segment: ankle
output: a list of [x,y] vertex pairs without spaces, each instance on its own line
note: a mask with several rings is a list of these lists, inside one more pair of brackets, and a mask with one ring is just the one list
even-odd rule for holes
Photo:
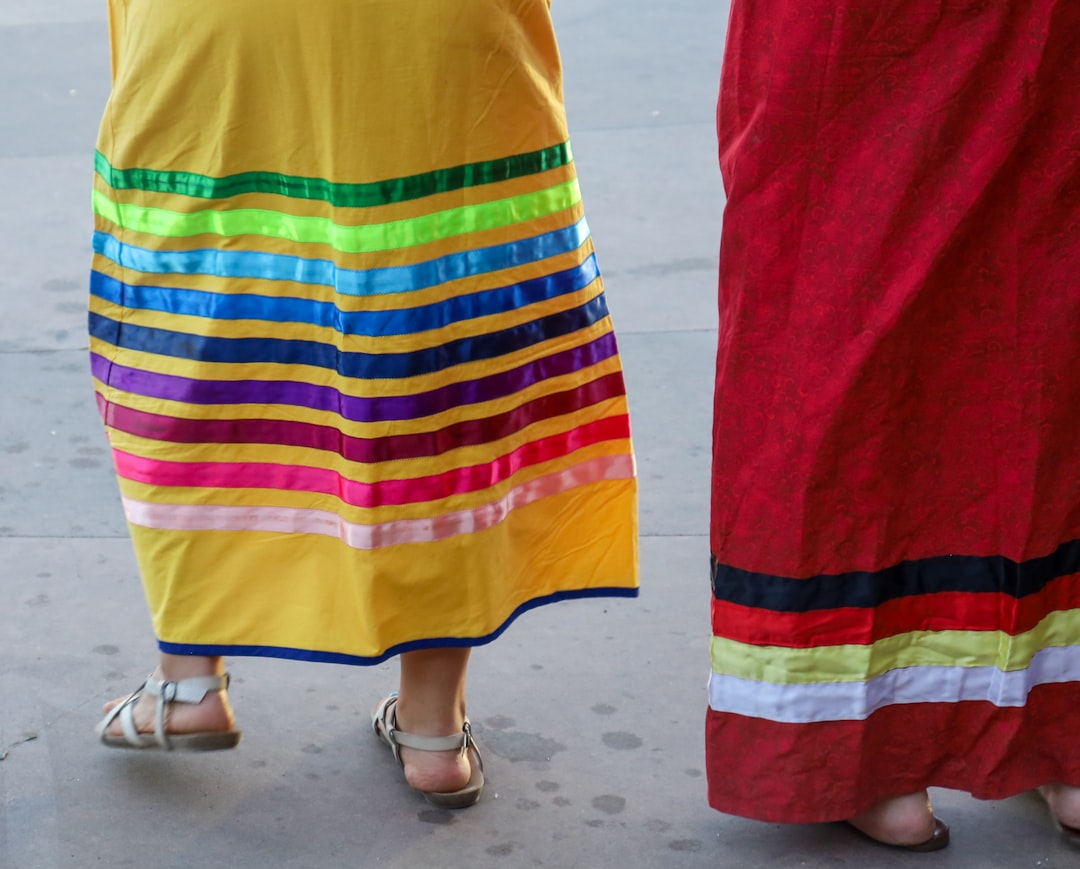
[[209,676],[221,676],[225,674],[224,658],[216,656],[177,655],[162,653],[154,677],[170,681],[179,681],[190,678]]
[[409,705],[408,700],[399,696],[395,712],[397,729],[417,735],[435,737],[456,735],[461,732],[465,719],[464,702],[449,708],[441,708],[423,707],[418,709]]

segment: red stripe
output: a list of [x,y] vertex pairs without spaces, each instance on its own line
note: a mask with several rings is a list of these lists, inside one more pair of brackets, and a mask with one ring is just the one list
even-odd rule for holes
[[107,426],[146,439],[179,443],[244,443],[295,446],[334,452],[351,461],[370,463],[438,455],[456,448],[487,443],[510,435],[533,423],[569,413],[624,394],[622,374],[615,372],[573,389],[543,396],[504,413],[482,419],[463,421],[432,432],[371,438],[345,436],[336,427],[293,421],[254,419],[215,420],[177,418],[140,411],[109,402],[98,393],[98,405]]
[[525,468],[569,455],[585,447],[603,442],[628,438],[630,433],[628,416],[622,415],[595,421],[566,432],[529,442],[488,462],[454,469],[444,473],[420,477],[389,479],[366,483],[351,479],[329,468],[273,463],[244,462],[240,463],[160,461],[113,449],[116,470],[121,477],[150,485],[174,487],[241,488],[300,491],[334,496],[349,505],[368,508],[424,502],[482,490],[499,484]]
[[718,811],[772,822],[809,823],[842,820],[864,810],[883,797],[916,792],[929,786],[966,790],[981,799],[1000,799],[1024,792],[1052,780],[1080,784],[1080,752],[1076,747],[1076,734],[1080,732],[1080,681],[1037,686],[1031,691],[1025,708],[1000,708],[986,702],[906,704],[885,707],[865,721],[788,724],[709,710],[706,725],[709,802]]
[[845,644],[869,644],[888,637],[913,631],[969,630],[974,631],[1003,631],[1014,636],[1034,628],[1050,612],[1080,608],[1080,574],[1073,574],[1050,581],[1040,592],[1019,598],[997,593],[946,592],[904,597],[888,601],[874,608],[851,608],[816,610],[803,613],[789,613],[749,607],[714,599],[712,603],[712,628],[715,636],[750,644],[801,648]]

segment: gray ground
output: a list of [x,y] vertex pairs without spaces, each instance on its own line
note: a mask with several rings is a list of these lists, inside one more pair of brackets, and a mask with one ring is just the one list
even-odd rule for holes
[[480,805],[461,814],[432,810],[404,786],[392,760],[368,733],[367,710],[395,679],[394,665],[363,669],[244,659],[233,660],[234,698],[246,734],[239,751],[209,756],[136,755],[97,747],[92,732],[102,700],[132,688],[150,667],[155,652],[86,368],[85,305],[92,147],[109,82],[104,0],[0,0],[0,252],[0,634],[5,652],[0,670],[0,866],[14,869],[104,866],[334,869],[341,866],[596,867],[831,867],[836,866],[1067,867],[1080,861],[1057,842],[1039,805],[1029,796],[989,805],[952,792],[935,792],[935,803],[953,826],[953,847],[939,855],[909,855],[871,845],[839,825],[784,827],[721,816],[706,807],[702,742],[708,634],[707,489],[715,266],[721,207],[712,110],[727,11],[723,0],[554,0],[564,53],[575,151],[627,369],[642,479],[643,593],[638,601],[582,602],[526,614],[501,640],[474,655],[470,708],[487,752],[489,791]]

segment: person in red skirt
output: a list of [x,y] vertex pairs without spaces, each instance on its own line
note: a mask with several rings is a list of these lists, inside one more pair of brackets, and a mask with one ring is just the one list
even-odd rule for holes
[[948,828],[933,816],[926,788],[939,785],[995,800],[1039,787],[1068,841],[1080,843],[1080,313],[1080,6],[1069,0],[984,3],[967,0],[901,0],[886,4],[836,0],[734,0],[718,112],[720,160],[728,197],[721,252],[711,535],[713,630],[707,744],[710,805],[722,812],[774,822],[846,821],[879,842],[930,851],[948,844]]

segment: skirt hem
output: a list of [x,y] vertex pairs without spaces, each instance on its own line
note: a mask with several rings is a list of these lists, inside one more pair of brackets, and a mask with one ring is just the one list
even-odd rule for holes
[[322,663],[331,663],[358,666],[373,666],[406,652],[437,648],[458,648],[482,646],[494,641],[523,613],[541,606],[571,600],[607,597],[620,598],[636,598],[639,592],[638,588],[603,587],[563,591],[530,600],[519,606],[494,632],[478,637],[444,637],[415,640],[397,644],[377,655],[369,656],[268,645],[173,643],[158,639],[159,650],[165,654],[182,655],[266,657]]

